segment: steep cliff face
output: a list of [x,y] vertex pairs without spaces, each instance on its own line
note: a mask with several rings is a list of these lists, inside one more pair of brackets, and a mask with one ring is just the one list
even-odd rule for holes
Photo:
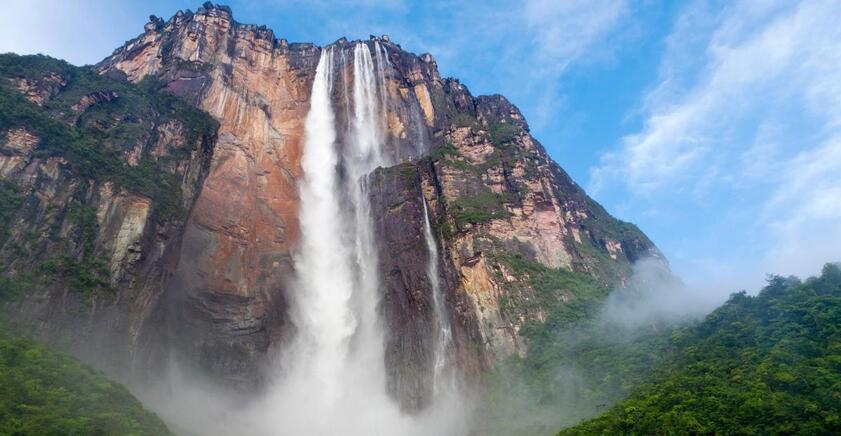
[[[370,189],[376,230],[380,237],[380,269],[383,279],[382,311],[388,326],[386,357],[390,387],[396,395],[414,407],[420,407],[428,401],[434,388],[433,373],[437,335],[431,279],[427,271],[428,249],[424,240],[424,200],[433,208],[440,207],[442,203],[437,201],[436,190],[429,166],[407,163],[378,170],[370,178]],[[444,240],[438,240],[439,250],[446,249],[445,256],[438,256],[438,270],[443,292],[446,321],[452,331],[452,346],[446,349],[448,360],[466,380],[476,381],[483,371],[490,366],[490,357],[486,352],[485,341],[479,329],[479,316],[470,297],[461,286],[462,278],[455,267]],[[433,219],[444,212],[429,210],[430,218]]]
[[[121,72],[133,83],[153,75],[165,84],[166,89],[203,109],[220,121],[219,138],[204,187],[186,224],[181,253],[174,276],[167,284],[170,314],[163,317],[173,324],[168,327],[180,352],[227,377],[254,381],[271,345],[282,343],[290,335],[287,304],[293,265],[290,254],[299,238],[298,209],[298,187],[303,129],[314,70],[321,50],[310,44],[291,44],[275,38],[269,29],[235,23],[228,8],[207,5],[194,13],[180,12],[167,22],[153,17],[143,35],[125,45],[98,66],[101,72]],[[383,69],[387,111],[384,117],[390,161],[412,160],[428,152],[431,143],[428,139],[436,118],[428,87],[442,84],[434,64],[428,56],[425,61],[384,40],[370,51],[387,50],[394,68]],[[342,78],[332,97],[336,106],[340,137],[351,127],[353,85],[353,42],[338,40],[334,75]]]
[[575,299],[575,289],[553,289],[551,295],[542,295],[530,282],[529,274],[518,274],[511,261],[511,256],[547,269],[557,269],[588,275],[608,287],[623,285],[630,275],[630,265],[642,257],[653,257],[665,261],[654,245],[635,226],[615,219],[583,192],[556,163],[551,160],[544,149],[529,133],[528,126],[519,111],[502,96],[471,97],[464,86],[453,80],[444,82],[444,93],[450,103],[446,126],[436,134],[441,140],[429,160],[420,163],[428,168],[434,192],[431,202],[441,202],[437,222],[453,266],[458,273],[461,291],[470,296],[480,323],[483,338],[497,357],[523,351],[517,343],[517,331],[528,320],[544,321],[545,311],[539,302],[542,298]]
[[298,188],[304,119],[309,107],[308,99],[319,50],[310,44],[288,44],[275,40],[268,29],[236,24],[227,8],[212,7],[193,12],[179,13],[167,22],[153,17],[144,34],[119,49],[99,66],[100,71],[122,71],[132,83],[150,76],[159,78],[168,90],[206,111],[220,122],[219,135],[206,181],[186,224],[176,269],[165,285],[169,302],[162,318],[179,354],[228,379],[256,383],[269,346],[278,343],[289,334],[286,312],[289,279],[293,270],[290,252],[298,238]]
[[4,307],[9,319],[52,341],[62,343],[84,355],[98,353],[105,357],[98,363],[108,369],[131,368],[143,341],[144,320],[157,306],[162,294],[161,283],[171,271],[181,238],[184,221],[202,185],[210,161],[217,124],[212,118],[171,96],[159,92],[151,80],[137,86],[42,56],[19,57],[5,54],[0,59],[0,172],[2,176],[3,230],[0,234],[0,267],[5,277],[0,298],[12,301]]
[[[24,199],[12,209],[11,235],[0,253],[8,274],[20,276],[43,254],[23,256],[14,251],[28,233],[39,234],[39,254],[69,242],[77,259],[92,253],[108,255],[95,276],[116,289],[117,304],[94,303],[92,316],[69,313],[64,299],[80,298],[59,283],[43,288],[44,300],[28,297],[15,304],[24,322],[43,330],[61,330],[70,323],[83,324],[109,338],[117,355],[146,363],[165,361],[170,351],[228,383],[255,387],[295,332],[289,314],[294,288],[294,254],[300,240],[299,195],[304,126],[316,65],[323,49],[310,44],[289,44],[265,28],[235,22],[228,8],[207,4],[195,12],[179,12],[167,22],[152,16],[143,34],[121,47],[96,67],[106,85],[83,95],[67,92],[74,79],[61,71],[46,70],[36,76],[4,72],[4,98],[28,99],[28,105],[71,126],[104,124],[126,131],[128,113],[115,122],[112,112],[97,110],[119,105],[125,88],[149,89],[157,95],[174,94],[218,120],[218,135],[197,135],[180,119],[153,113],[141,139],[115,144],[122,166],[141,168],[154,161],[160,173],[147,173],[151,180],[180,180],[167,188],[177,193],[182,214],[160,217],[161,202],[148,192],[69,169],[67,156],[38,154],[45,145],[43,132],[30,130],[25,122],[1,125],[0,174],[14,197],[19,191]],[[663,257],[636,227],[612,218],[565,174],[531,135],[521,113],[501,96],[473,97],[459,81],[441,78],[432,55],[415,56],[383,37],[367,41],[339,40],[332,44],[335,85],[331,90],[340,148],[353,125],[354,47],[363,43],[375,54],[387,161],[395,166],[377,169],[366,181],[378,241],[389,390],[409,409],[423,408],[431,396],[435,317],[423,230],[425,201],[440,254],[438,269],[453,343],[446,349],[451,363],[462,376],[474,379],[497,359],[522,350],[516,333],[526,322],[545,319],[541,301],[574,301],[577,291],[560,285],[536,286],[529,272],[539,268],[587,275],[610,287],[628,278],[631,263],[644,256]],[[84,234],[87,222],[95,222],[92,250],[70,234]],[[98,331],[102,319],[119,326],[117,333]],[[91,209],[71,214],[76,202]],[[68,338],[87,337],[69,330]],[[518,268],[525,261],[533,268]]]

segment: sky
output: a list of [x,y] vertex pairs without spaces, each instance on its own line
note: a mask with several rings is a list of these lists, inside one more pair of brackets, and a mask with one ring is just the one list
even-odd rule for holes
[[[433,53],[443,76],[457,77],[476,95],[501,93],[518,106],[527,118],[533,134],[582,187],[614,215],[638,225],[662,250],[675,270],[688,284],[726,290],[757,289],[768,274],[812,276],[828,261],[841,261],[841,25],[841,3],[834,0],[797,1],[497,0],[455,2],[432,0],[229,0],[236,21],[270,26],[278,38],[325,45],[343,36],[353,39],[386,34],[408,51]],[[127,40],[139,34],[150,13],[167,19],[179,9],[199,8],[201,1],[123,0],[0,0],[0,52],[49,54],[79,65],[98,62]]]

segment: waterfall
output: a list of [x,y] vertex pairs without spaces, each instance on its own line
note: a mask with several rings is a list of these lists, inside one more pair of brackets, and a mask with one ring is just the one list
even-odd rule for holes
[[367,190],[367,175],[377,167],[387,164],[383,149],[383,113],[380,106],[380,87],[372,55],[366,44],[360,43],[353,48],[353,78],[352,99],[345,97],[349,128],[343,145],[338,143],[332,96],[335,79],[347,90],[344,74],[333,77],[335,55],[341,63],[345,54],[341,47],[328,47],[323,50],[318,63],[312,89],[310,110],[305,121],[305,141],[301,165],[303,176],[300,192],[301,247],[294,257],[297,279],[293,301],[293,319],[297,332],[293,342],[282,357],[282,375],[264,405],[279,418],[266,429],[269,434],[327,435],[336,433],[340,426],[344,434],[392,434],[408,427],[411,420],[402,414],[386,392],[383,333],[377,308],[380,291],[377,250]]
[[360,172],[357,176],[368,173],[384,162],[381,148],[383,131],[382,126],[383,114],[378,103],[380,90],[370,49],[363,42],[354,46],[353,81],[353,112],[352,135],[350,149],[352,162],[349,163],[349,170],[356,170]]
[[302,236],[300,252],[295,257],[299,290],[295,295],[297,306],[296,324],[299,331],[299,337],[292,348],[293,360],[289,365],[292,375],[290,379],[302,381],[321,392],[320,398],[313,400],[328,405],[338,399],[343,364],[348,354],[348,342],[358,323],[348,306],[353,291],[352,286],[353,271],[349,259],[349,248],[342,244],[342,227],[337,174],[338,155],[335,150],[336,133],[334,115],[330,95],[332,90],[333,50],[327,47],[320,58],[313,84],[310,110],[305,121],[306,139],[301,163],[304,179],[300,189],[300,217]]
[[[378,44],[374,43],[374,55],[366,43],[358,42],[351,48],[343,45],[326,47],[321,52],[313,83],[310,109],[305,121],[305,139],[301,166],[303,174],[300,192],[301,245],[293,258],[297,274],[291,312],[296,332],[291,344],[282,349],[280,375],[250,420],[257,429],[249,433],[275,435],[329,435],[340,433],[355,436],[373,434],[393,435],[462,434],[452,426],[465,421],[460,408],[440,402],[439,409],[416,416],[403,414],[387,393],[383,326],[378,309],[381,288],[377,245],[369,201],[368,176],[375,168],[392,164],[385,147],[386,77],[386,51]],[[433,284],[437,325],[446,327],[437,342],[435,366],[436,380],[446,367],[445,354],[450,335],[438,284],[437,251],[427,217],[425,234],[430,251],[429,274]],[[334,103],[345,104],[340,115],[347,119],[347,131],[338,134]],[[352,88],[347,82],[345,50],[352,50]],[[344,98],[334,102],[334,81]],[[343,69],[335,78],[334,57]]]
[[[358,354],[361,371],[357,376],[368,375],[368,383],[385,389],[383,336],[378,309],[380,290],[380,280],[376,239],[374,235],[367,184],[369,174],[378,167],[387,166],[389,162],[383,149],[384,137],[384,113],[380,103],[384,97],[379,95],[380,87],[371,52],[367,44],[359,43],[353,47],[353,109],[343,156],[344,167],[347,177],[345,196],[350,199],[353,215],[351,232],[354,236],[354,263],[356,267],[355,287],[357,291],[355,302],[360,318],[360,325],[354,341],[354,347]],[[382,60],[378,59],[377,65],[382,65]]]
[[424,215],[424,235],[428,251],[427,275],[431,284],[433,301],[433,307],[437,332],[435,348],[433,359],[433,389],[436,397],[447,384],[452,381],[445,372],[448,364],[447,352],[452,340],[452,333],[441,289],[438,265],[438,253],[437,244],[432,232],[426,200],[421,197]]
[[377,80],[380,99],[380,106],[384,114],[388,109],[388,105],[386,84],[385,69],[386,63],[389,63],[386,49],[375,40],[374,45],[375,52],[378,58],[377,67]]

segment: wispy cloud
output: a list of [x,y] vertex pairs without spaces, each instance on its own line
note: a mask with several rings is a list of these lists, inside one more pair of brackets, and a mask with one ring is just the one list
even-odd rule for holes
[[[449,70],[459,76],[468,78],[468,85],[484,93],[502,93],[521,105],[533,128],[538,131],[558,119],[563,110],[565,99],[559,83],[571,67],[578,64],[590,64],[610,58],[610,54],[622,44],[612,39],[627,26],[631,18],[626,0],[603,0],[593,1],[575,0],[560,2],[549,0],[524,0],[516,2],[472,2],[452,7],[454,21],[448,26],[459,31],[441,33],[439,29],[420,37],[427,41],[437,41],[439,63],[445,71]],[[477,70],[487,73],[476,74]]]
[[640,202],[661,202],[671,196],[698,196],[700,192],[718,197],[722,208],[750,208],[769,257],[765,263],[786,271],[803,273],[805,269],[815,270],[814,262],[832,260],[809,255],[812,263],[798,261],[810,239],[805,237],[818,229],[826,240],[841,240],[841,129],[841,26],[841,9],[835,1],[737,2],[712,11],[704,1],[688,5],[667,42],[668,49],[661,66],[660,83],[644,98],[642,129],[624,137],[614,150],[604,154],[599,165],[591,169],[590,185],[593,190],[614,189],[621,185]]
[[592,56],[594,47],[614,33],[629,9],[626,0],[602,0],[592,1],[576,0],[560,2],[553,0],[526,0],[524,9],[525,27],[531,31],[531,41],[537,48],[535,54],[539,63],[537,69],[556,73],[563,70],[572,62],[584,56]]

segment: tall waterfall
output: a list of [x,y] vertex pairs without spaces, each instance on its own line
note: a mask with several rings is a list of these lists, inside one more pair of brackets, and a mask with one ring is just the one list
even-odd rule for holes
[[437,244],[432,232],[426,200],[421,198],[424,215],[424,235],[428,251],[427,275],[431,283],[433,300],[433,307],[437,332],[433,364],[433,387],[436,397],[452,380],[446,372],[448,363],[447,352],[452,340],[452,332],[442,294],[438,266],[438,253]]
[[290,380],[307,380],[308,389],[319,392],[318,401],[328,404],[334,402],[341,395],[340,383],[348,350],[348,340],[355,330],[358,321],[348,306],[353,293],[352,284],[354,274],[350,260],[351,248],[341,243],[343,235],[336,168],[339,160],[335,149],[336,136],[334,115],[330,96],[332,89],[333,50],[328,47],[320,58],[314,79],[310,110],[305,122],[306,140],[301,163],[304,177],[300,192],[301,201],[300,218],[302,233],[301,249],[295,260],[299,276],[296,324],[299,330],[299,337],[293,348],[293,361],[289,363],[291,373]]
[[[356,273],[355,284],[355,305],[360,323],[354,342],[354,350],[357,354],[359,370],[355,376],[359,379],[366,379],[366,383],[385,392],[385,377],[383,337],[378,310],[380,288],[377,246],[373,228],[367,184],[367,177],[377,167],[389,165],[383,149],[384,137],[384,112],[380,105],[386,96],[379,96],[381,90],[372,55],[367,44],[359,43],[353,48],[353,105],[347,140],[343,152],[343,161],[347,179],[344,189],[352,209],[353,259]],[[378,59],[377,65],[382,65],[382,60]]]
[[[298,274],[293,313],[297,334],[293,344],[284,354],[282,377],[267,405],[276,410],[278,421],[269,431],[274,434],[306,435],[351,434],[392,434],[395,430],[406,427],[409,421],[387,395],[383,354],[383,336],[377,309],[379,290],[378,262],[365,177],[374,169],[387,163],[383,151],[383,116],[377,70],[367,44],[359,43],[353,48],[353,76],[352,99],[345,97],[346,109],[351,117],[344,147],[339,147],[332,96],[334,84],[334,57],[340,48],[328,47],[323,50],[316,69],[311,98],[311,106],[305,122],[305,142],[302,160],[303,181],[300,190],[301,247],[294,259]],[[344,90],[348,88],[343,77],[338,77]],[[338,54],[340,63],[345,55],[343,51]]]
[[[352,83],[349,87],[346,73],[334,75],[336,59],[345,68],[347,46],[329,46],[322,51],[316,70],[311,97],[311,106],[305,122],[305,143],[301,164],[303,176],[300,192],[301,247],[294,259],[298,279],[293,301],[293,320],[297,330],[293,344],[283,351],[282,374],[255,418],[256,433],[287,435],[369,435],[461,434],[452,430],[452,422],[465,422],[457,407],[440,405],[439,409],[415,416],[404,415],[387,393],[383,328],[378,309],[381,292],[378,255],[368,194],[368,175],[378,167],[392,164],[385,149],[386,73],[385,48],[375,43],[373,56],[368,44],[359,42],[352,47]],[[437,250],[427,217],[425,234],[430,251],[429,273],[435,290],[436,320],[445,320],[438,281]],[[334,85],[343,96],[338,103],[347,119],[347,131],[337,133],[333,94]],[[449,333],[448,324],[446,338],[439,338],[436,355],[444,359]],[[435,370],[437,375],[445,366],[436,356]],[[265,423],[265,415],[273,416]]]

